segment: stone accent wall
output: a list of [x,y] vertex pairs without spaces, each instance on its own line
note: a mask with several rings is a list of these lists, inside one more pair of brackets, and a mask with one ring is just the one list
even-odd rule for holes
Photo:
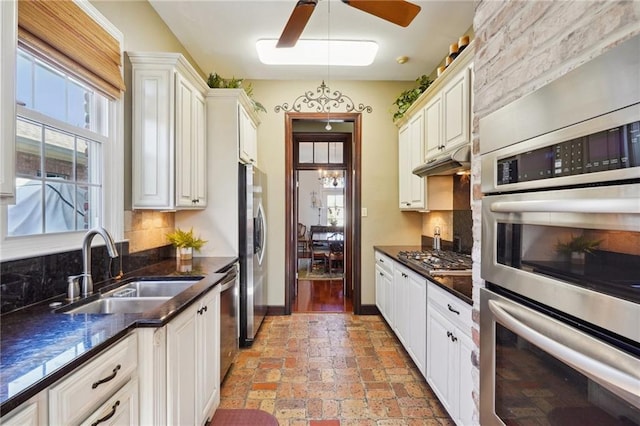
[[[474,19],[475,47],[473,92],[474,118],[472,124],[473,163],[472,170],[472,198],[474,246],[473,251],[474,269],[473,273],[474,283],[474,324],[473,337],[476,348],[473,358],[474,366],[474,398],[477,408],[479,401],[479,372],[478,368],[479,348],[479,288],[485,285],[480,275],[481,247],[481,204],[479,148],[481,143],[478,130],[479,119],[507,104],[537,89],[640,32],[640,1],[495,1],[487,0],[477,2]],[[479,422],[476,409],[476,422]]]

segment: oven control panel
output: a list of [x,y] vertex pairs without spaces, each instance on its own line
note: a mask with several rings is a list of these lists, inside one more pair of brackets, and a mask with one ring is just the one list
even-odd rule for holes
[[635,121],[624,125],[518,154],[497,160],[497,185],[502,185],[560,177],[636,167],[640,167],[640,121]]

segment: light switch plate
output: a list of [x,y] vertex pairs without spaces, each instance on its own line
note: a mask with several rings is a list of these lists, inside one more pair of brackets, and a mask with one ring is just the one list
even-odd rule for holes
[[362,207],[361,210],[361,216],[363,217],[367,217],[368,215],[368,209],[366,207]]

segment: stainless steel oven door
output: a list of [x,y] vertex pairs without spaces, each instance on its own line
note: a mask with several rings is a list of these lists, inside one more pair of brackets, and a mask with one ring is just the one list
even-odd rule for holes
[[[640,343],[640,260],[640,183],[633,184],[569,189],[501,195],[486,195],[482,202],[482,278],[489,282]],[[572,248],[582,252],[578,259],[573,259]]]
[[483,426],[493,425],[544,424],[563,426],[568,424],[593,425],[640,425],[640,360],[638,356],[619,349],[541,311],[531,308],[484,288],[480,292],[480,328],[482,332],[480,343],[480,421]]

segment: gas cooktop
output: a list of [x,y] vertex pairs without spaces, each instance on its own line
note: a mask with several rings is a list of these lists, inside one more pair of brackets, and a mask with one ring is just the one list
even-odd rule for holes
[[418,267],[425,271],[431,275],[471,275],[472,261],[469,255],[449,251],[435,250],[424,250],[420,251],[399,251],[398,257],[410,264]]

